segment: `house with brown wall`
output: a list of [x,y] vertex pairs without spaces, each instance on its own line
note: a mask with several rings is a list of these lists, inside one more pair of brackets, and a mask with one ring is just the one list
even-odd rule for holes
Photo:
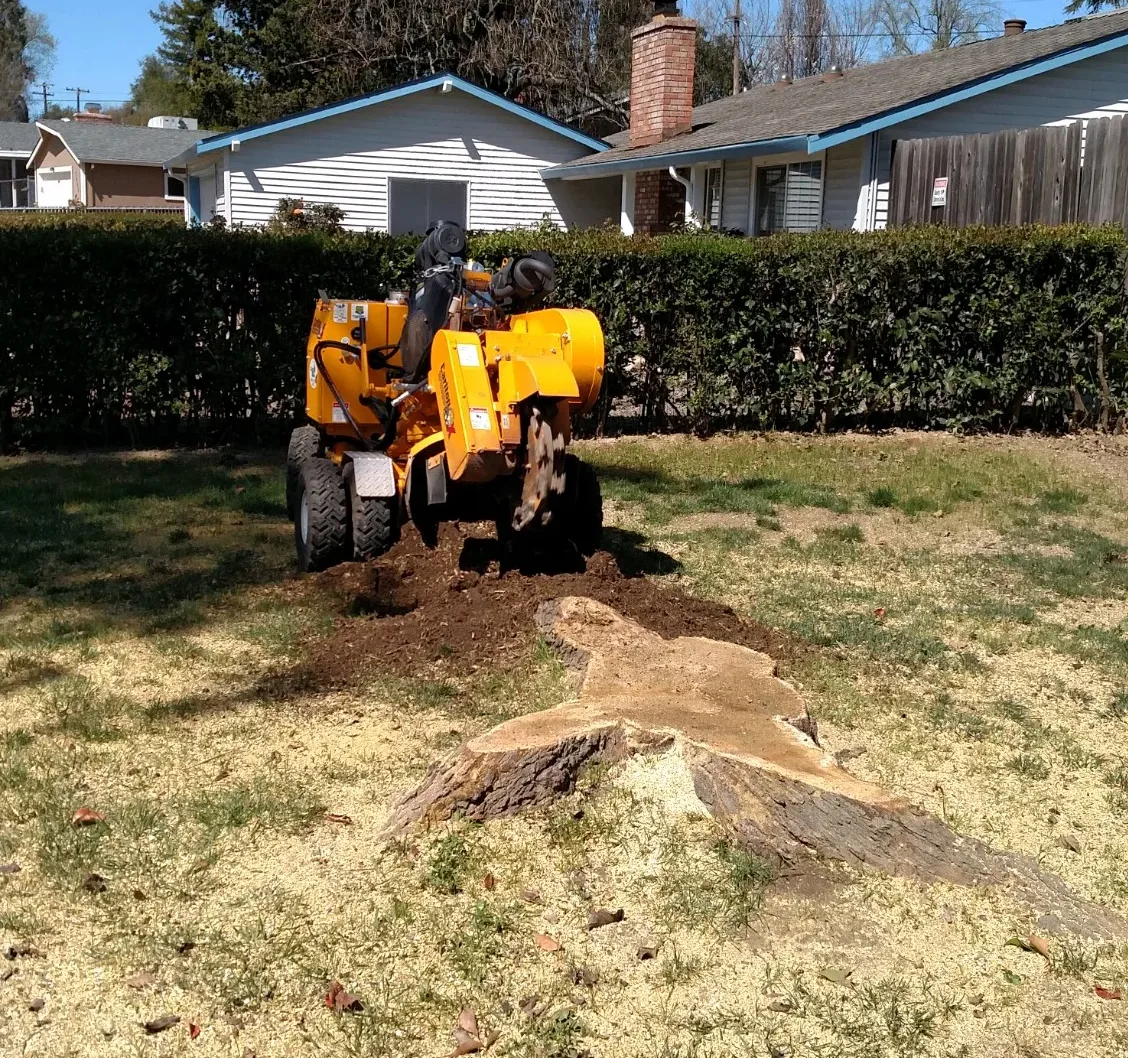
[[205,136],[194,128],[156,128],[117,125],[103,115],[76,114],[74,119],[36,122],[39,140],[27,166],[34,174],[37,205],[41,208],[65,208],[74,205],[90,208],[182,208],[184,199],[184,179],[165,169],[165,163]]

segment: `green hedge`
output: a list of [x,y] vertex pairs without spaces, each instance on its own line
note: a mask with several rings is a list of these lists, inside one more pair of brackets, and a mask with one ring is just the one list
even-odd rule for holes
[[[545,247],[557,255],[560,302],[590,307],[601,317],[608,338],[608,383],[591,429],[904,427],[1057,430],[1076,424],[1118,423],[1128,409],[1128,364],[1119,354],[1125,346],[1124,237],[1115,229],[1039,228],[954,231],[938,228],[863,235],[835,233],[744,241],[703,234],[629,240],[612,233],[517,232],[476,236],[472,252],[490,264],[521,248]],[[187,230],[159,223],[85,224],[66,219],[0,229],[0,424],[4,444],[65,445],[277,439],[300,414],[305,341],[314,299],[321,287],[338,296],[377,297],[409,277],[415,241],[377,235],[325,236]]]

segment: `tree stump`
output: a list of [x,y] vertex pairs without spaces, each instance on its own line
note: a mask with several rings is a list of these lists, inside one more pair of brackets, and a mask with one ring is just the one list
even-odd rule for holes
[[804,701],[796,690],[777,676],[772,658],[737,644],[690,637],[666,640],[591,599],[566,597],[540,607],[537,626],[581,679],[577,699],[549,710],[513,719],[462,745],[448,759],[433,766],[419,786],[394,805],[384,833],[387,838],[458,815],[481,821],[546,803],[570,791],[583,767],[676,746],[691,768],[697,794],[735,841],[783,865],[818,856],[928,882],[1003,887],[1057,929],[1105,939],[1128,938],[1128,921],[1072,893],[1059,878],[1045,872],[1029,857],[998,851],[975,839],[961,837],[939,820],[877,786],[851,775],[820,747]]

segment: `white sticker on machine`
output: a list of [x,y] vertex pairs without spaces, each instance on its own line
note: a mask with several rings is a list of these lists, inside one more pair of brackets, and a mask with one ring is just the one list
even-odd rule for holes
[[348,323],[348,304],[344,302],[333,302],[333,321],[336,323]]
[[354,321],[368,318],[368,307],[367,303],[361,302],[351,304],[351,317]]
[[332,422],[337,423],[343,423],[347,422],[345,410],[339,403],[334,402],[332,409]]
[[490,414],[488,410],[480,408],[471,408],[469,413],[471,428],[477,430],[490,430]]
[[309,388],[314,390],[317,386],[318,376],[318,369],[316,360],[311,359],[309,363],[308,376]]
[[465,367],[476,367],[480,365],[480,348],[477,344],[459,343],[457,348],[460,364]]

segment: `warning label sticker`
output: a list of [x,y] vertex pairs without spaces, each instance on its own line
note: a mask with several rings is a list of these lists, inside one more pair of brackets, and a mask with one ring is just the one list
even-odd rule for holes
[[340,404],[335,402],[332,408],[332,422],[337,423],[343,423],[347,422],[345,410]]
[[333,302],[333,319],[335,323],[348,323],[348,305],[344,302]]
[[457,347],[460,365],[467,367],[475,367],[479,366],[481,362],[480,355],[480,348],[477,344],[459,343]]
[[368,307],[367,303],[362,302],[360,303],[352,303],[351,308],[351,317],[354,321],[368,318]]
[[479,408],[471,408],[469,413],[471,428],[477,430],[490,430],[490,414],[488,410]]
[[311,359],[309,363],[308,376],[310,390],[317,388],[318,374],[318,369],[316,360]]

